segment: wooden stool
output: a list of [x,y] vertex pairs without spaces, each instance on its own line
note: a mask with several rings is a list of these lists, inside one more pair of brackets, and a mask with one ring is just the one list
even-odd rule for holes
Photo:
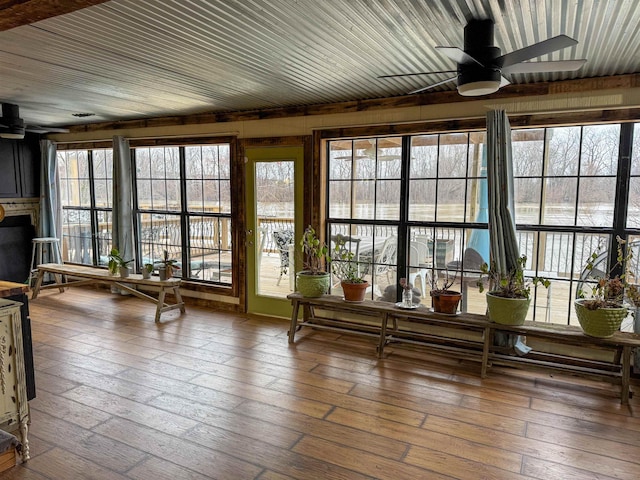
[[[31,261],[30,272],[28,282],[29,287],[31,287],[32,278],[36,277],[38,271],[37,266],[43,263],[42,261],[43,253],[43,245],[50,245],[50,253],[52,253],[54,248],[58,255],[57,259],[51,257],[49,262],[54,263],[62,262],[62,257],[59,243],[60,243],[59,239],[52,237],[39,237],[32,240],[33,244]],[[37,263],[33,263],[36,261],[37,259]]]

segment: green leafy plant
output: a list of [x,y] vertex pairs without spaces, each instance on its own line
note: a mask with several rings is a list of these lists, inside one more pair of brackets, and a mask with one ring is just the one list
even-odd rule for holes
[[128,260],[124,260],[117,248],[112,248],[108,256],[108,268],[111,274],[116,275],[120,267],[127,267],[134,259]]
[[303,255],[303,269],[313,275],[325,274],[326,272],[324,268],[325,263],[330,263],[331,259],[327,245],[319,240],[315,231],[312,226],[309,225],[305,230],[300,242],[301,251]]
[[[633,253],[631,248],[627,248],[625,254],[625,247],[626,241],[617,235],[617,253],[616,262],[607,273],[601,276],[595,277],[596,281],[591,288],[587,292],[582,288],[578,290],[578,297],[584,299],[583,306],[590,310],[595,310],[601,308],[619,308],[624,306],[625,293],[634,306],[640,306],[640,292],[637,285],[630,285],[627,280],[629,276],[628,268],[631,264],[633,257]],[[596,261],[602,252],[602,247],[600,244],[596,251],[592,252],[588,259],[585,269],[590,271],[594,271]],[[623,267],[623,274],[613,276],[613,271]]]
[[166,278],[168,279],[173,276],[174,270],[178,270],[181,268],[177,265],[178,261],[175,259],[169,259],[168,252],[166,249],[163,253],[163,258],[161,262],[166,272]]
[[145,264],[144,264],[143,268],[146,272],[151,273],[152,273],[154,269],[154,265],[151,263],[147,263]]
[[524,274],[524,269],[527,259],[526,255],[522,255],[513,269],[505,274],[500,273],[493,262],[491,268],[484,262],[481,267],[481,275],[477,283],[480,292],[485,291],[485,281],[488,281],[491,289],[490,293],[496,296],[507,298],[530,298],[531,287],[540,285],[546,288],[550,287],[550,281],[543,277],[526,278]]
[[358,263],[354,261],[354,253],[349,250],[346,246],[346,242],[342,239],[338,239],[335,243],[334,249],[331,253],[331,265],[333,274],[343,282],[350,283],[366,283],[366,281],[360,273]]

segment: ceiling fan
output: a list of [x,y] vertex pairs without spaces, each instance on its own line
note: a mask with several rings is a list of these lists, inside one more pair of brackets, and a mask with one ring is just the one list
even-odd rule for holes
[[18,105],[7,103],[2,103],[2,115],[0,118],[0,138],[15,139],[23,139],[26,131],[40,134],[49,133],[69,133],[68,129],[53,127],[44,127],[32,125],[26,125],[23,119],[19,117],[19,109]]
[[410,94],[418,93],[452,81],[457,79],[457,88],[460,95],[467,96],[479,96],[493,93],[511,82],[502,74],[572,71],[579,69],[587,61],[583,59],[577,60],[528,62],[528,60],[559,50],[576,45],[578,41],[565,35],[560,35],[503,55],[498,47],[494,46],[494,22],[488,18],[484,20],[472,20],[464,27],[464,50],[457,47],[439,46],[434,47],[457,63],[457,70],[452,70],[389,75],[380,76],[377,78],[388,78],[431,74],[456,73],[456,76],[410,92]]

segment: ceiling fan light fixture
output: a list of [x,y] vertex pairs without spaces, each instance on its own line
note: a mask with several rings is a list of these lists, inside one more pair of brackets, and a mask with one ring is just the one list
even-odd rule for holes
[[9,126],[0,130],[0,138],[9,139],[23,139],[25,135],[25,127],[17,126]]
[[459,94],[463,96],[479,96],[486,95],[494,93],[499,90],[501,84],[500,80],[481,80],[483,81],[478,81],[462,84],[457,87]]

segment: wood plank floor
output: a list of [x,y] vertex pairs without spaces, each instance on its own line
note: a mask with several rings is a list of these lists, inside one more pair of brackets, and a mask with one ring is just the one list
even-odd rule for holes
[[37,398],[30,402],[32,417],[30,436],[32,460],[0,475],[4,479],[124,479],[153,480],[218,478],[275,480],[290,479],[630,479],[640,479],[640,394],[633,398],[629,407],[620,405],[618,388],[609,384],[529,372],[493,368],[487,379],[479,379],[478,365],[435,356],[404,346],[389,346],[385,360],[376,360],[373,340],[303,329],[294,346],[287,345],[286,321],[218,312],[189,305],[184,316],[169,311],[158,326],[153,322],[154,306],[139,299],[88,289],[75,289],[61,294],[56,290],[45,292],[30,304],[37,375]]

